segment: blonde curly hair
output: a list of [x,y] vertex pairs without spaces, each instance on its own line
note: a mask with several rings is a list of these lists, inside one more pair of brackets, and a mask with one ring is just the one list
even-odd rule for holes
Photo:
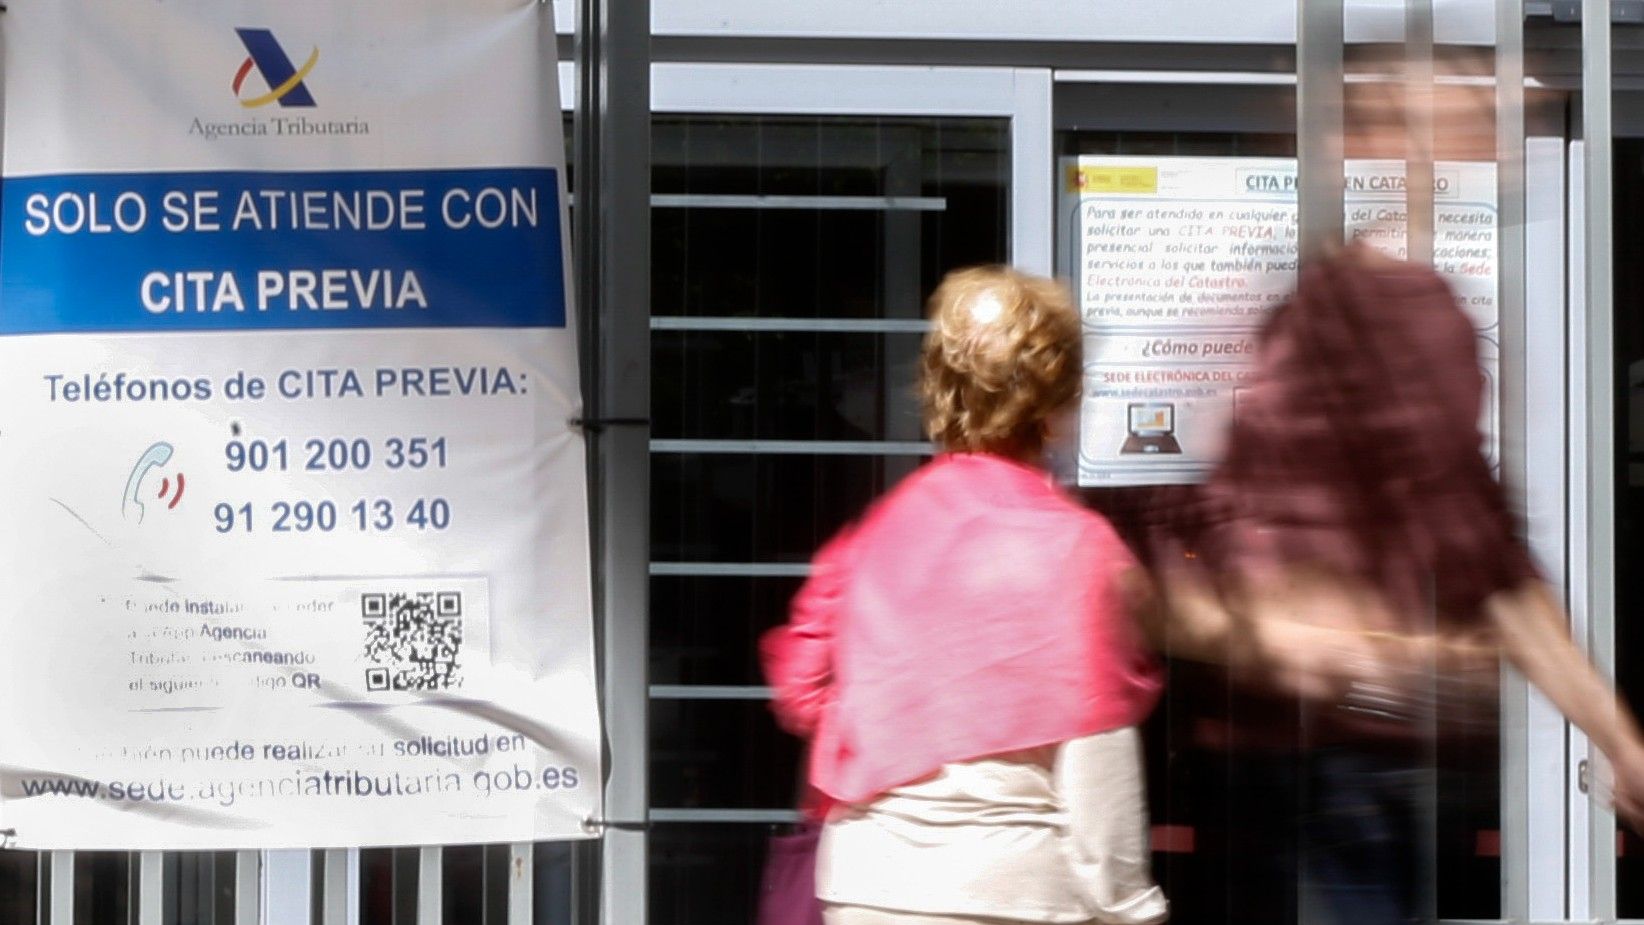
[[1067,289],[1058,282],[998,265],[955,270],[946,276],[930,298],[927,307],[932,326],[924,341],[920,388],[926,433],[946,451],[985,452],[1021,458],[1041,451],[1052,418],[1080,394],[1082,378],[1081,322]]

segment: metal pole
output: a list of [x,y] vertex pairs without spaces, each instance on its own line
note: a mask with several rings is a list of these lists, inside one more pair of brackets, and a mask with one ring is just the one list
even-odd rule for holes
[[[1344,220],[1343,110],[1344,56],[1343,0],[1297,0],[1298,240],[1300,261],[1303,265],[1328,254],[1342,243]],[[1304,852],[1297,860],[1300,877],[1296,883],[1298,919],[1304,925],[1326,920],[1312,891],[1307,888],[1310,860]],[[1312,785],[1303,779],[1293,796],[1297,805],[1288,809],[1299,827]],[[1300,716],[1303,745],[1311,738],[1309,718],[1305,704]]]
[[[1502,462],[1501,479],[1521,515],[1527,508],[1526,428],[1527,400],[1526,196],[1523,0],[1497,0],[1495,90],[1498,227],[1498,315],[1500,326],[1500,421],[1498,437]],[[1510,921],[1530,920],[1529,730],[1530,720],[1529,689],[1524,677],[1503,660],[1501,671],[1501,702],[1500,779],[1502,916]]]
[[50,896],[47,925],[73,925],[75,918],[75,852],[64,850],[49,851]]
[[266,851],[263,855],[261,904],[264,925],[310,925],[312,917],[311,902],[312,892],[315,887],[312,881],[312,852],[305,850]]
[[1320,256],[1342,242],[1344,218],[1343,117],[1344,38],[1343,31],[1343,0],[1298,0],[1297,94],[1298,102],[1298,229],[1301,261],[1305,262]]
[[[1584,166],[1586,321],[1587,409],[1588,642],[1590,655],[1603,677],[1614,678],[1614,579],[1615,413],[1613,339],[1613,289],[1612,96],[1610,0],[1582,0],[1582,98]],[[1595,800],[1590,801],[1590,861],[1591,917],[1602,921],[1615,919],[1615,823],[1612,811]]]
[[534,847],[532,843],[510,844],[509,857],[509,875],[507,897],[507,925],[532,925],[535,905],[534,888]]
[[1431,264],[1433,259],[1434,199],[1434,28],[1432,0],[1406,0],[1405,49],[1406,53],[1405,100],[1407,139],[1406,164],[1406,198],[1407,218],[1406,259],[1413,263]]
[[[1432,0],[1405,0],[1405,69],[1404,120],[1406,131],[1405,187],[1406,209],[1405,257],[1409,262],[1428,265],[1433,263],[1434,220],[1434,29]],[[1421,771],[1421,794],[1419,806],[1420,844],[1416,847],[1422,860],[1418,911],[1424,921],[1437,922],[1437,875],[1436,858],[1439,828],[1438,719],[1436,711],[1424,719],[1422,734],[1424,759]],[[1437,703],[1437,676],[1430,670],[1423,681],[1428,702]],[[1427,632],[1436,633],[1436,600],[1429,603]]]
[[357,849],[326,849],[323,855],[323,872],[321,903],[323,925],[349,925],[351,910],[357,921],[358,903]]
[[416,905],[416,925],[441,925],[443,918],[443,849],[440,845],[418,848],[418,863]]
[[157,851],[144,851],[139,853],[138,866],[139,875],[137,921],[138,925],[161,925],[164,917],[164,853]]
[[575,242],[585,363],[585,400],[591,420],[613,423],[589,428],[594,586],[603,717],[608,747],[603,840],[598,873],[599,921],[603,925],[647,925],[648,695],[649,428],[650,368],[650,0],[579,0]]
[[234,925],[259,925],[262,919],[262,851],[243,850],[236,853],[235,868],[235,880]]

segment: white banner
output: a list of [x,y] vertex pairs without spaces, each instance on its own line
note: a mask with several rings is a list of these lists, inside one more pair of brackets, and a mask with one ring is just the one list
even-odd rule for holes
[[[1071,280],[1086,328],[1086,373],[1078,456],[1078,483],[1087,486],[1184,483],[1202,478],[1217,461],[1255,353],[1256,332],[1296,285],[1296,162],[1274,158],[1081,156],[1062,158],[1058,272]],[[1453,287],[1460,307],[1474,319],[1486,382],[1485,447],[1494,462],[1498,363],[1496,185],[1494,162],[1440,163],[1435,166],[1434,266]],[[1349,161],[1346,166],[1346,231],[1349,239],[1362,240],[1400,259],[1405,256],[1404,165],[1399,161]]]
[[495,842],[585,837],[602,801],[592,649],[584,442],[568,423],[580,414],[578,359],[568,284],[563,146],[551,10],[535,0],[286,0],[169,0],[165,3],[14,0],[5,16],[4,188],[0,201],[0,480],[8,486],[1,547],[0,820],[28,848],[219,849]]

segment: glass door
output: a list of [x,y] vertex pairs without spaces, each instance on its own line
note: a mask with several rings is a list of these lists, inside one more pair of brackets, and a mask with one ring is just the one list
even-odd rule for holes
[[795,820],[801,745],[775,726],[756,656],[759,635],[782,621],[816,547],[930,455],[914,390],[925,295],[949,269],[977,263],[1031,262],[1032,234],[1017,235],[1018,220],[1049,225],[1049,211],[1023,195],[1019,169],[1032,162],[1048,187],[1048,123],[1023,110],[1022,88],[1039,87],[1037,112],[1049,111],[1049,78],[1002,69],[949,69],[658,65],[652,130],[651,481],[650,628],[648,682],[650,810],[647,855],[649,918],[656,925],[711,925],[752,920],[768,839]]
[[[1613,437],[1613,483],[1609,486],[1591,486],[1597,502],[1613,513],[1613,610],[1596,615],[1595,632],[1612,638],[1616,686],[1636,715],[1644,708],[1644,624],[1638,617],[1644,605],[1644,579],[1633,566],[1644,553],[1644,270],[1636,256],[1644,243],[1644,97],[1637,93],[1618,93],[1615,98],[1615,136],[1613,140],[1613,240],[1605,255],[1613,261],[1614,301],[1609,308],[1612,335],[1610,379],[1614,391],[1610,415]],[[1614,834],[1614,911],[1619,920],[1644,920],[1644,837],[1622,825]],[[1591,839],[1595,855],[1600,852],[1600,836]],[[1595,879],[1595,890],[1603,888],[1607,876]],[[1594,896],[1597,907],[1610,897]],[[1593,868],[1600,869],[1600,859],[1595,856]]]
[[[1218,216],[1251,213],[1259,205],[1295,208],[1285,183],[1295,177],[1296,105],[1293,75],[1281,73],[1191,74],[1142,81],[1134,72],[1058,72],[1057,146],[1067,183],[1110,184],[1111,200],[1172,217],[1162,225],[1136,210],[1161,263],[1197,253],[1225,272],[1241,272],[1251,245],[1217,238]],[[1511,480],[1528,516],[1530,543],[1554,584],[1562,584],[1565,563],[1564,282],[1563,259],[1506,262],[1499,258],[1498,177],[1488,56],[1477,57],[1486,74],[1441,69],[1436,93],[1441,109],[1478,106],[1480,119],[1442,123],[1435,130],[1436,179],[1451,182],[1451,195],[1436,198],[1435,263],[1481,317],[1479,351],[1489,361],[1491,456],[1500,461],[1498,433],[1522,434],[1521,472]],[[1301,915],[1299,895],[1260,887],[1239,872],[1253,853],[1254,818],[1304,789],[1298,762],[1284,760],[1298,716],[1241,698],[1190,664],[1174,664],[1164,703],[1150,723],[1148,763],[1154,823],[1155,870],[1183,921],[1284,921]],[[1442,722],[1426,769],[1432,826],[1417,840],[1430,856],[1440,919],[1493,920],[1527,907],[1536,918],[1562,918],[1565,905],[1565,726],[1561,718],[1510,674],[1501,688],[1498,714],[1485,732]],[[1529,253],[1562,255],[1565,247],[1565,100],[1547,93],[1531,100],[1524,170],[1530,178],[1521,230]],[[1360,130],[1348,133],[1348,216],[1352,235],[1402,249],[1403,192],[1375,195],[1381,172],[1402,176],[1403,147],[1378,147]],[[1066,204],[1058,210],[1058,272],[1124,288],[1110,304],[1145,302],[1145,272],[1090,265],[1093,259],[1136,261],[1134,240],[1108,242],[1100,222],[1082,229]],[[1365,112],[1370,94],[1396,92],[1398,74],[1349,60],[1348,112]],[[1121,524],[1153,496],[1123,488],[1087,488],[1089,502]],[[1526,307],[1522,329],[1498,322],[1497,280],[1505,274],[1520,274]],[[1137,402],[1135,375],[1107,377],[1103,367],[1092,381]],[[1120,353],[1101,344],[1127,335],[1095,330],[1091,358]],[[1115,461],[1100,460],[1083,467],[1123,482],[1125,469]],[[1526,388],[1516,399],[1502,387],[1503,369],[1525,376]],[[1257,247],[1278,249],[1285,233],[1282,215]],[[1197,387],[1147,399],[1199,402]],[[1192,409],[1177,408],[1174,425],[1185,429]],[[1454,183],[1475,180],[1459,198]]]
[[[1614,491],[1616,585],[1613,627],[1617,686],[1636,714],[1644,708],[1644,619],[1644,572],[1624,565],[1644,560],[1644,267],[1636,257],[1644,247],[1644,138],[1618,137],[1615,141],[1615,225],[1613,251],[1615,258],[1614,338],[1616,475]],[[1644,838],[1624,827],[1617,835],[1616,886],[1616,915],[1623,919],[1644,919]]]

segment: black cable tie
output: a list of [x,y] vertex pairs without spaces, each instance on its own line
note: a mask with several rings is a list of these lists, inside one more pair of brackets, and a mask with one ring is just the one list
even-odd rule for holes
[[650,426],[651,420],[647,417],[583,417],[573,418],[568,421],[571,426],[594,432],[617,426]]

